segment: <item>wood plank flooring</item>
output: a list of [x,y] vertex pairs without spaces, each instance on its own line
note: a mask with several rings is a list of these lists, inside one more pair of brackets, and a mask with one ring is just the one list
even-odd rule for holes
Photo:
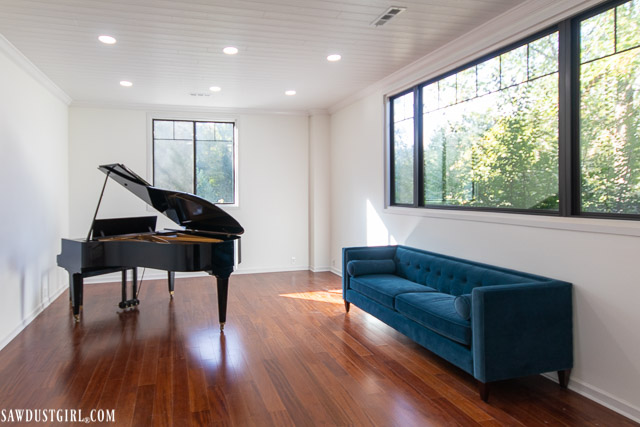
[[133,311],[118,310],[119,284],[86,284],[82,322],[74,325],[66,293],[60,297],[0,352],[0,407],[5,408],[58,409],[81,409],[84,415],[97,408],[115,410],[115,425],[148,426],[228,425],[239,426],[344,426],[475,426],[542,426],[631,426],[635,423],[540,376],[496,383],[486,404],[479,399],[473,378],[352,305],[350,314],[344,314],[340,278],[330,273],[291,272],[231,276],[228,312],[224,334],[220,333],[217,321],[216,285],[213,278],[177,279],[174,300],[169,300],[166,281],[144,281],[140,295],[141,305]]

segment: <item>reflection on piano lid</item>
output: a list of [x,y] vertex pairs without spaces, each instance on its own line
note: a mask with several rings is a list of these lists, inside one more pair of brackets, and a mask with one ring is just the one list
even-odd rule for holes
[[176,223],[188,229],[233,235],[241,235],[245,230],[236,220],[214,204],[202,198],[192,194],[171,190],[167,190],[154,187],[145,180],[122,164],[99,165],[99,169],[126,188],[138,197]]

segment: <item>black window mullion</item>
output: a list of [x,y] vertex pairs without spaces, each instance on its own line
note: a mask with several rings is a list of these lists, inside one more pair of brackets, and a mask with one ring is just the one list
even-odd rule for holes
[[193,180],[193,194],[197,195],[196,191],[197,187],[196,178],[196,129],[196,122],[194,121],[192,122],[193,128]]
[[575,57],[577,44],[576,39],[577,34],[576,27],[568,21],[563,21],[559,27],[559,133],[559,212],[560,216],[571,216],[575,211],[576,207],[574,203],[575,195],[580,193],[576,188],[579,182],[574,175],[574,158],[578,152],[575,148],[576,126],[578,122],[578,112],[574,105],[575,92],[578,90],[577,81],[574,74],[578,62]]
[[423,140],[423,117],[422,112],[423,108],[422,91],[419,86],[414,89],[414,165],[414,206],[419,207],[424,205],[424,170],[423,147],[422,138]]
[[389,198],[390,196],[389,205],[396,205],[395,188],[395,132],[394,109],[394,98],[389,99],[389,124],[390,122],[389,131],[389,172],[390,176],[389,183]]

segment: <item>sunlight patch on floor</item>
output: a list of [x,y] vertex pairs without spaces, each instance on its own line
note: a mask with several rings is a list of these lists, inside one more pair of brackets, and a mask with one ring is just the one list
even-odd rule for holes
[[342,289],[336,289],[334,290],[328,290],[305,292],[296,293],[280,294],[281,297],[285,297],[289,298],[309,300],[313,301],[334,303],[338,304],[342,304],[344,302],[342,296]]

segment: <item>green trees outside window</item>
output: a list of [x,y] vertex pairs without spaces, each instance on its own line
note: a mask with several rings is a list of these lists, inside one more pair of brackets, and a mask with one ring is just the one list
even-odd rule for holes
[[413,93],[409,93],[395,99],[393,111],[393,125],[394,157],[393,161],[394,179],[395,184],[394,188],[395,200],[397,204],[413,204],[414,170],[414,126],[413,113],[414,106]]
[[153,143],[154,185],[161,188],[181,191],[195,194],[213,203],[234,204],[234,162],[234,123],[173,120],[153,120]]
[[[391,100],[392,126],[391,145],[393,164],[391,204],[427,207],[469,208],[552,214],[632,217],[640,213],[640,0],[614,2],[559,25],[555,28],[434,80],[421,84]],[[573,82],[562,86],[560,81]]]
[[583,212],[622,214],[640,214],[640,17],[640,1],[633,0],[582,21],[580,27],[581,52],[580,61],[580,159],[581,184],[581,208]]
[[556,32],[432,83],[422,88],[423,120],[424,201],[426,205],[439,205],[558,210],[558,35]]

